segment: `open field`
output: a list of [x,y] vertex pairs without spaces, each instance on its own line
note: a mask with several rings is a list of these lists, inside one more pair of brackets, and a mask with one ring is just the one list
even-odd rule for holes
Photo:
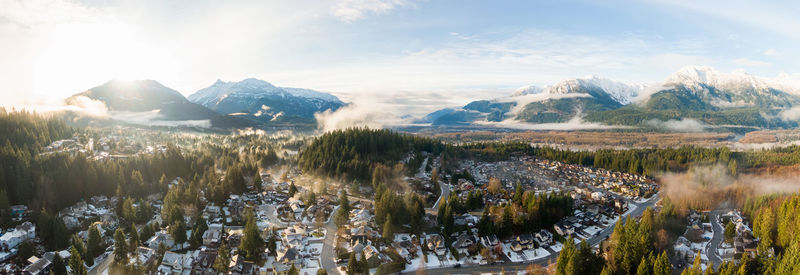
[[608,131],[535,131],[501,132],[484,131],[437,133],[419,133],[421,134],[453,142],[515,141],[523,141],[539,145],[545,145],[576,150],[617,149],[640,148],[673,148],[682,146],[717,147],[727,146],[733,149],[767,148],[775,146],[787,146],[800,142],[800,130],[760,130],[741,135],[727,132],[677,133],[652,133]]

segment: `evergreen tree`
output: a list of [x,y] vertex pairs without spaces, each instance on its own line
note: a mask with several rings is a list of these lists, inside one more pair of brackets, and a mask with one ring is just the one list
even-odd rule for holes
[[354,275],[359,274],[361,273],[360,266],[356,258],[355,252],[351,252],[348,261],[347,274],[350,275]]
[[138,231],[135,225],[136,224],[133,224],[129,234],[129,246],[130,252],[132,252],[137,251],[139,244],[139,236]]
[[385,218],[385,222],[383,226],[383,232],[382,236],[387,242],[392,240],[393,238],[393,226],[391,216],[390,214],[387,214],[387,217]]
[[71,270],[71,274],[78,275],[87,275],[87,270],[85,266],[84,267],[84,262],[82,258],[78,248],[73,245],[70,251],[69,266]]
[[293,263],[287,273],[287,275],[299,275],[299,271],[298,270],[295,266]]
[[334,221],[338,228],[343,226],[349,222],[349,212],[351,208],[346,190],[342,190],[339,197],[339,206],[335,216]]
[[105,248],[103,243],[103,239],[99,232],[96,225],[90,225],[88,232],[88,237],[87,248],[89,252],[88,254],[93,258],[98,256],[104,252]]
[[294,196],[298,191],[298,189],[293,181],[290,184],[288,191],[288,196],[290,197],[294,197]]
[[58,253],[55,253],[52,264],[52,270],[53,274],[59,275],[63,275],[66,274],[66,266],[63,259],[60,257]]
[[246,259],[253,261],[257,260],[260,254],[264,247],[264,242],[260,235],[252,212],[248,212],[246,219],[247,219],[240,245],[239,250],[244,255]]
[[213,265],[214,270],[220,273],[227,274],[229,270],[230,258],[230,250],[225,242],[222,242],[218,250],[218,253],[215,261]]
[[186,226],[184,220],[180,219],[173,222],[169,227],[169,233],[172,237],[174,241],[176,246],[183,248],[184,243],[187,241],[186,230]]
[[121,228],[116,230],[114,237],[114,243],[115,247],[113,252],[114,256],[114,263],[118,265],[126,265],[128,262],[128,257],[127,252],[128,254],[127,244],[125,234]]
[[671,265],[665,251],[664,250],[657,258],[656,262],[654,263],[653,270],[653,274],[656,275],[670,275],[672,274],[672,270]]
[[650,262],[648,262],[648,258],[647,257],[643,257],[637,269],[637,271],[636,275],[652,275],[652,267]]
[[82,258],[86,259],[86,263],[88,266],[92,266],[94,264],[93,257],[89,255],[87,247],[84,243],[82,239],[76,234],[74,234],[72,240],[73,247],[75,247],[81,255],[80,254],[81,258]]
[[259,193],[262,191],[262,186],[263,182],[260,174],[257,170],[255,174],[253,177],[253,184],[255,191]]

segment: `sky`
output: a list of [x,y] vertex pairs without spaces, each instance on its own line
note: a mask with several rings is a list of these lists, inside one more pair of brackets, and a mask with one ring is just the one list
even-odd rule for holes
[[251,1],[71,0],[0,0],[0,100],[9,105],[61,99],[114,79],[153,79],[186,95],[212,84],[218,79],[232,82],[255,76],[279,86],[310,88],[332,93],[349,102],[372,102],[418,114],[449,105],[460,105],[471,100],[504,96],[525,85],[548,85],[564,79],[595,75],[634,84],[658,82],[683,66],[708,65],[723,71],[744,70],[752,74],[770,77],[799,73],[800,3],[796,1],[686,1],[682,0],[606,1],[340,0]]

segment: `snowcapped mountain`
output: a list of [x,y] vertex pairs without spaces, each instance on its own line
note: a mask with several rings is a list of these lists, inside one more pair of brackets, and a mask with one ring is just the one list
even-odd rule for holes
[[259,79],[249,78],[238,82],[226,82],[218,80],[212,85],[196,92],[188,97],[190,101],[204,106],[223,114],[236,114],[250,116],[264,120],[273,120],[283,116],[306,118],[313,118],[315,113],[330,110],[336,110],[346,104],[333,95],[308,89],[278,87]]
[[154,80],[135,80],[131,81],[117,80],[112,80],[65,99],[66,103],[80,106],[82,101],[81,96],[102,102],[111,112],[111,120],[126,123],[149,125],[205,125],[204,123],[196,124],[181,124],[181,121],[209,121],[212,127],[225,129],[243,127],[249,127],[255,125],[249,121],[234,117],[221,115],[203,106],[191,102],[178,92]]
[[578,117],[588,122],[595,122],[610,125],[647,126],[648,121],[693,119],[709,125],[725,125],[742,129],[777,128],[797,127],[799,121],[788,119],[787,112],[800,106],[800,75],[781,75],[775,78],[766,78],[752,75],[740,70],[729,73],[719,71],[707,66],[689,66],[681,69],[668,76],[660,85],[633,85],[594,76],[564,80],[549,86],[525,86],[514,91],[510,96],[487,100],[474,101],[464,107],[443,109],[429,114],[423,121],[437,125],[485,125],[509,119],[533,124],[566,122]]
[[753,107],[773,108],[778,107],[790,107],[800,102],[800,97],[790,93],[790,87],[772,79],[755,76],[740,70],[729,73],[725,73],[708,66],[689,66],[681,69],[666,78],[663,86],[668,87],[665,91],[686,89],[690,94],[699,100],[717,107],[723,108],[748,106]]
[[599,89],[606,93],[613,99],[623,105],[631,103],[632,99],[637,96],[644,87],[644,85],[631,85],[621,82],[608,79],[594,75],[588,77],[564,80],[559,82],[554,85],[545,87],[529,86],[521,87],[514,92],[511,97],[518,96],[541,93],[560,94],[581,93],[587,90],[594,89]]

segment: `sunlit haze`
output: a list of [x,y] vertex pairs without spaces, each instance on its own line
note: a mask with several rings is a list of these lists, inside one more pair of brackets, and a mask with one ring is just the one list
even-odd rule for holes
[[470,98],[503,96],[524,85],[548,85],[563,79],[593,75],[634,83],[656,82],[686,65],[709,65],[728,72],[738,69],[768,77],[796,73],[798,33],[800,18],[791,13],[800,7],[743,1],[518,1],[496,2],[475,1],[351,0],[321,1],[135,1],[3,0],[0,4],[0,79],[4,101],[62,98],[113,79],[154,79],[187,95],[218,80],[235,81],[254,76],[282,86],[311,88],[332,93],[350,101],[361,96],[411,94],[420,100],[447,98],[424,108],[427,112],[441,105],[463,104]]

